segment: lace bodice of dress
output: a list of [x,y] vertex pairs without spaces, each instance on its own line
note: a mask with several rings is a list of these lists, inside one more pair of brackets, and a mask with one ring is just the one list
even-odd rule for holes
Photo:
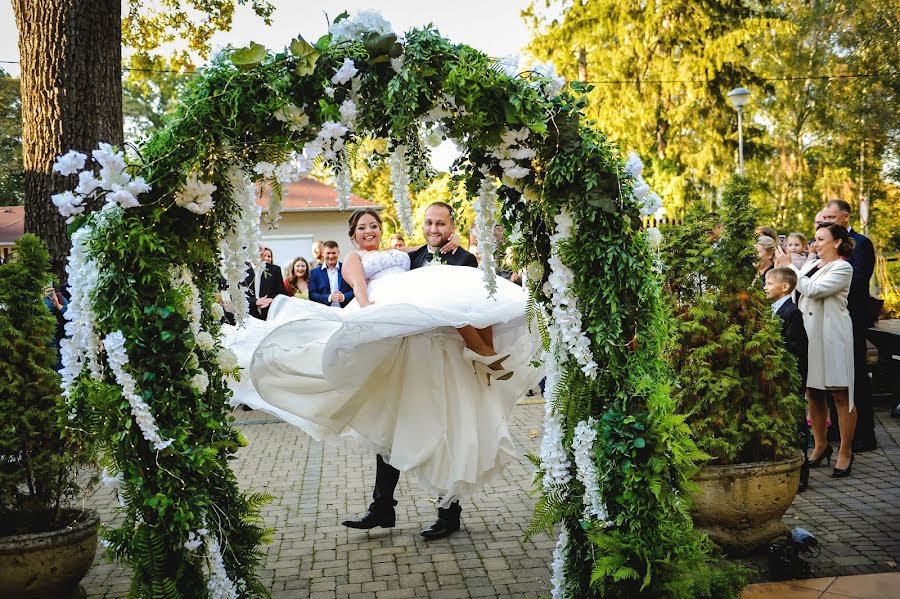
[[410,260],[408,254],[399,250],[391,249],[392,250],[370,251],[357,250],[361,260],[366,281],[367,284],[379,278],[393,274],[398,274],[410,270]]

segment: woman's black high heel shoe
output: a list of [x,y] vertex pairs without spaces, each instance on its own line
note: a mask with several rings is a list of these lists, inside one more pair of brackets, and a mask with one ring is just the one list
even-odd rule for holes
[[816,468],[820,466],[823,459],[827,460],[829,466],[833,452],[833,447],[830,445],[828,445],[821,455],[817,458],[813,460],[809,460],[809,468]]
[[832,478],[841,478],[850,476],[851,472],[852,465],[855,454],[851,455],[851,459],[846,469],[833,468]]

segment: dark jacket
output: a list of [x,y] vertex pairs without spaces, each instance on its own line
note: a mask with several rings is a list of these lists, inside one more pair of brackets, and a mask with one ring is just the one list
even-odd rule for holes
[[853,268],[853,275],[848,295],[848,311],[852,319],[856,322],[858,321],[866,327],[872,326],[878,315],[873,313],[873,307],[869,292],[869,284],[875,268],[875,252],[871,240],[858,232],[850,230],[849,234],[855,243],[854,248],[848,260]]
[[260,277],[259,290],[259,294],[255,294],[255,271],[250,267],[245,283],[247,287],[247,296],[250,307],[250,315],[256,318],[265,320],[268,312],[268,308],[260,309],[255,305],[258,298],[266,297],[274,299],[278,295],[282,295],[286,294],[283,283],[281,268],[273,264],[265,264],[265,270]]
[[808,367],[808,340],[801,313],[790,297],[775,313],[782,321],[782,335],[787,348],[797,359],[802,381],[802,388],[805,390]]
[[[446,254],[437,253],[438,258],[442,263],[450,265],[477,267],[478,265],[475,256],[462,248],[458,248],[455,252]],[[410,262],[410,268],[413,269],[425,266],[434,259],[435,254],[428,252],[427,245],[424,245],[417,250],[409,254]]]
[[[308,286],[310,300],[326,305],[331,305],[328,299],[331,293],[330,283],[328,277],[327,271],[324,264],[310,271]],[[343,264],[340,261],[337,265],[338,281],[338,290],[344,294],[344,302],[340,303],[342,308],[346,306],[354,297],[353,289],[344,279],[341,273]]]

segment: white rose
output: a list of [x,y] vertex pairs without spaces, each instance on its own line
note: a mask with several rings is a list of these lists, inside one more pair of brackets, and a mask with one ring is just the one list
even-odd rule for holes
[[196,335],[195,340],[197,345],[201,350],[208,351],[214,347],[215,343],[213,338],[211,334],[205,331],[202,331]]
[[223,307],[218,303],[213,303],[210,308],[210,312],[215,320],[220,320],[224,317],[225,311]]
[[201,395],[205,393],[209,385],[209,378],[206,372],[202,371],[192,376],[191,380],[191,384]]
[[229,349],[225,348],[221,348],[217,354],[217,361],[221,370],[226,371],[230,371],[238,366],[238,359],[235,353]]

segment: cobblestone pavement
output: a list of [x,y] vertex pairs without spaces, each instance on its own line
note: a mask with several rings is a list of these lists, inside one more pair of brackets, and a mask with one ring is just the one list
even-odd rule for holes
[[[262,513],[268,524],[277,528],[260,576],[276,598],[342,599],[451,598],[519,598],[549,595],[549,565],[555,541],[544,534],[525,542],[522,535],[529,522],[534,500],[528,496],[533,469],[523,456],[492,487],[463,504],[463,529],[446,539],[426,543],[417,533],[435,519],[436,504],[411,480],[402,475],[398,489],[397,528],[370,532],[349,530],[339,524],[346,517],[361,514],[369,502],[376,464],[372,455],[348,446],[321,445],[296,429],[258,412],[235,412],[251,445],[240,452],[234,466],[242,486],[267,491],[278,497]],[[877,428],[880,449],[857,456],[850,479],[831,480],[829,467],[813,470],[810,489],[796,499],[784,521],[793,526],[802,526],[815,534],[824,546],[814,576],[831,576],[896,571],[900,553],[900,421],[888,419],[884,408],[879,410]],[[99,557],[83,583],[91,598],[125,597],[130,583],[127,569],[104,561]],[[515,407],[511,428],[523,453],[538,450],[544,405],[533,402]],[[113,521],[115,502],[106,489],[99,489],[92,500],[105,522]]]

